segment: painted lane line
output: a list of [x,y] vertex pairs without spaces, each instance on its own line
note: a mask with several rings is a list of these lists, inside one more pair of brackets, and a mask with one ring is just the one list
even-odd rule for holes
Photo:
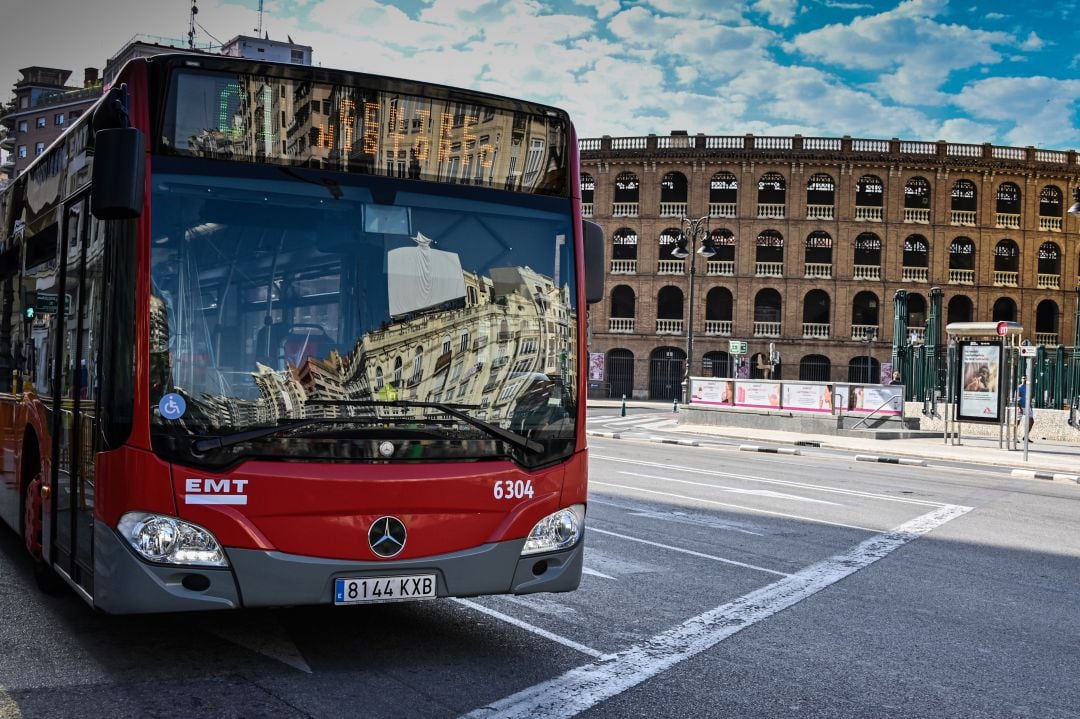
[[790,576],[789,573],[781,572],[750,564],[706,554],[683,548],[671,546],[636,537],[615,532],[598,529],[594,526],[590,526],[587,531],[611,536],[671,551],[677,552],[726,564],[737,566],[784,577]]
[[967,507],[947,505],[903,524],[890,531],[870,538],[844,553],[825,560],[733,601],[710,610],[609,659],[573,669],[560,676],[533,686],[464,715],[464,719],[568,719],[628,690],[707,650],[744,629],[773,616],[876,562],[901,547],[971,510]]
[[629,501],[614,501],[607,499],[597,499],[590,495],[589,500],[590,505],[608,506],[623,510],[634,516],[708,527],[714,529],[729,531],[755,536],[764,536],[764,532],[753,531],[740,526],[734,522],[718,520],[711,516],[677,511],[659,511],[646,504]]
[[695,482],[687,480],[681,480],[660,476],[634,472],[618,471],[619,474],[683,484],[713,488],[726,492],[749,495],[758,496],[834,506],[847,506],[824,500],[819,500],[767,490],[753,490],[720,486],[705,482]]
[[451,598],[452,601],[486,615],[537,635],[602,661],[610,659],[612,655],[603,653],[597,650],[543,629],[470,600],[459,598]]
[[815,518],[739,505],[712,500],[626,485],[590,480],[590,486],[604,486],[692,501],[768,515],[825,525],[868,532],[880,532],[880,529],[823,520]]
[[609,580],[615,580],[615,577],[602,573],[596,570],[591,569],[587,567],[583,567],[582,572],[585,575],[593,576]]
[[642,460],[637,460],[591,453],[590,458],[620,463],[715,477],[733,479],[805,489],[811,489],[824,492],[906,504],[934,507],[949,506],[945,503],[886,495],[860,490],[854,490],[807,483],[776,479],[752,475],[739,474]]

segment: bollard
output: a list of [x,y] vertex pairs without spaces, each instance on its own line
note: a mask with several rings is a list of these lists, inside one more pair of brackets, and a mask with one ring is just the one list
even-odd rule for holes
[[676,397],[674,398],[673,399],[673,413],[677,413],[678,411],[678,398]]
[[621,411],[620,416],[625,417],[626,415],[626,397],[624,393],[622,396]]

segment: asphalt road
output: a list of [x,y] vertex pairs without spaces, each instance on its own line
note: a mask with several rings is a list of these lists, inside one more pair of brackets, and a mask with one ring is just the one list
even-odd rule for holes
[[808,449],[800,457],[741,452],[735,443],[713,442],[696,448],[646,440],[665,437],[662,414],[617,415],[595,417],[595,425],[619,419],[629,439],[591,438],[591,482],[585,575],[581,589],[570,594],[189,615],[109,617],[96,614],[73,595],[38,595],[16,536],[0,531],[0,717],[637,717],[1080,717],[1075,665],[1080,659],[1080,488],[1021,480],[972,468],[912,467],[859,463],[839,452]]

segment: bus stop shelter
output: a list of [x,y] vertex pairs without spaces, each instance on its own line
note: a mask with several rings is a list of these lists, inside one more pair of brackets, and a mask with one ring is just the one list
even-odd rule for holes
[[946,327],[948,342],[946,381],[945,441],[954,445],[962,444],[961,433],[963,423],[997,424],[999,428],[999,447],[1015,448],[1016,436],[1015,422],[1016,368],[1024,328],[1018,322],[950,322]]

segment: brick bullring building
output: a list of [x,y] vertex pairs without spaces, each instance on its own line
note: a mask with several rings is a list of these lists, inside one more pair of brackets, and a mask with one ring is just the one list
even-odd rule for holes
[[[604,354],[604,377],[595,394],[669,400],[678,394],[685,367],[688,321],[693,321],[692,375],[779,377],[783,379],[875,381],[892,348],[893,300],[896,289],[907,289],[907,324],[916,343],[927,318],[932,286],[942,289],[943,322],[1007,320],[1021,322],[1030,341],[1049,346],[1072,343],[1080,248],[1076,221],[1065,212],[1080,181],[1080,156],[1073,152],[959,143],[842,138],[689,135],[675,131],[669,136],[581,139],[583,212],[606,231],[606,299],[591,308],[590,352]],[[728,353],[730,339],[748,342],[748,354],[742,366]],[[707,218],[693,231],[683,218]],[[770,363],[770,349],[779,354],[779,364]],[[691,293],[691,260],[696,266]]]

